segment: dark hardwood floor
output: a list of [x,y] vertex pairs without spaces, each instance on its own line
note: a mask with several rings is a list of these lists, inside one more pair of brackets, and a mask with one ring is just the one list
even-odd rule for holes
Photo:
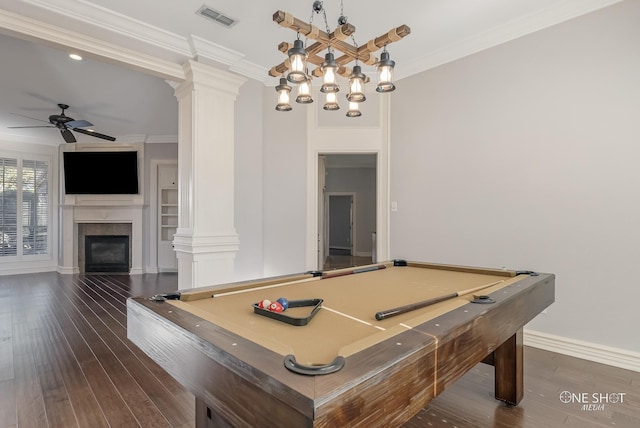
[[[194,398],[153,362],[126,339],[126,297],[149,295],[177,289],[176,274],[144,275],[59,275],[54,273],[0,276],[0,427],[89,427],[194,427]],[[525,398],[518,407],[509,407],[493,400],[493,367],[480,364],[441,395],[407,424],[406,428],[431,427],[581,427],[640,428],[640,373],[622,370],[532,348],[525,348]],[[560,402],[561,391],[577,393],[624,393],[622,401],[606,403],[602,409],[583,410],[581,404]]]
[[60,275],[48,273],[0,277],[0,314],[2,329],[0,357],[0,426],[13,427],[190,427],[194,425],[194,398],[126,339],[126,297],[176,289],[177,279],[175,275],[127,276],[87,275]]

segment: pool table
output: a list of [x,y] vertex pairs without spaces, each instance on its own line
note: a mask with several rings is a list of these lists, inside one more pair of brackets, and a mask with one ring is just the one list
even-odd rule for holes
[[[196,396],[196,426],[305,427],[400,427],[455,381],[481,361],[495,366],[495,398],[516,406],[524,396],[522,327],[553,302],[555,278],[553,274],[501,269],[491,269],[393,260],[388,262],[352,268],[300,274],[185,290],[160,295],[131,298],[127,301],[127,322],[128,338]],[[259,302],[286,297],[290,307],[281,313],[261,309]]]

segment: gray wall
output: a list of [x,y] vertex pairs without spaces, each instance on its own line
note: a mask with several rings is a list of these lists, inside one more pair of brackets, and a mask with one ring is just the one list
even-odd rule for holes
[[288,112],[275,112],[275,91],[273,87],[265,87],[263,91],[264,136],[263,145],[263,188],[264,276],[271,276],[300,272],[305,270],[306,238],[306,109],[298,107]]
[[350,232],[352,225],[352,195],[329,195],[329,206],[329,241],[328,245],[330,249],[335,249],[355,251],[352,247]]
[[391,256],[450,263],[538,270],[557,274],[556,301],[547,314],[538,316],[528,327],[539,331],[633,351],[640,351],[640,337],[635,330],[640,323],[640,286],[634,275],[640,259],[640,128],[637,123],[640,117],[640,1],[627,1],[400,81],[392,97],[391,140],[391,200],[398,203],[398,212],[391,212]]
[[259,278],[263,276],[263,219],[262,215],[263,205],[263,133],[264,129],[263,120],[262,97],[263,84],[249,79],[241,88],[235,104],[235,167],[234,171],[235,199],[234,203],[235,227],[240,239],[240,247],[235,260],[235,271],[237,280]]
[[355,254],[365,256],[371,254],[371,234],[376,231],[376,172],[375,168],[340,168],[327,168],[326,187],[326,192],[351,192],[355,193],[356,234],[355,238],[356,248],[354,248]]

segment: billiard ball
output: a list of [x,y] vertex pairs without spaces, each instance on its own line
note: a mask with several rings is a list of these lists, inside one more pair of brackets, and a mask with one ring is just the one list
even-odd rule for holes
[[269,310],[275,312],[279,313],[283,311],[283,307],[280,303],[276,301],[277,302],[272,302],[269,306]]
[[260,301],[258,305],[261,309],[265,309],[265,310],[269,309],[270,306],[272,302],[270,300],[266,299],[265,299],[261,301]]
[[289,305],[289,303],[287,299],[283,297],[281,297],[276,300],[278,302],[282,305],[283,309],[283,311],[286,311]]

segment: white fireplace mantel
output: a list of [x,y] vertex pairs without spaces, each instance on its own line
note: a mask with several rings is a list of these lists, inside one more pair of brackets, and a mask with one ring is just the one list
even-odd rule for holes
[[59,269],[60,273],[80,273],[78,262],[78,225],[84,223],[130,223],[132,232],[131,239],[131,274],[139,274],[144,273],[143,266],[143,205],[124,205],[99,205],[97,200],[93,199],[91,205],[61,205],[61,211],[60,215],[62,228],[62,233],[60,265]]

